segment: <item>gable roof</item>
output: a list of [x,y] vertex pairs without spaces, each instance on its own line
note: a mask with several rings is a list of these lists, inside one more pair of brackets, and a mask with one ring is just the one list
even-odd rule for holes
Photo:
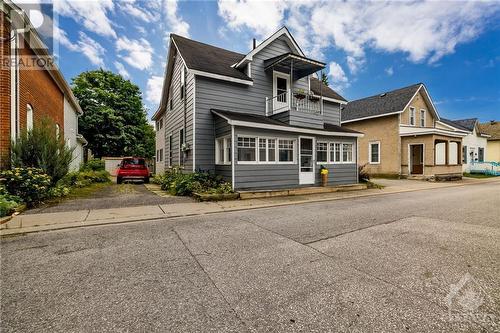
[[247,54],[242,57],[238,62],[233,65],[236,69],[246,62],[252,60],[254,55],[259,52],[275,40],[283,35],[287,36],[287,42],[291,48],[295,51],[295,53],[301,56],[305,56],[305,55],[289,31],[284,25],[283,27],[263,41]]
[[189,39],[175,34],[171,34],[171,39],[179,51],[188,69],[220,75],[242,80],[252,82],[252,79],[238,69],[231,67],[234,63],[238,61],[244,57],[244,55],[214,46]]
[[422,83],[418,83],[409,86],[386,92],[350,102],[342,109],[341,115],[342,123],[357,121],[379,117],[402,113],[409,105],[420,90],[429,107],[430,111],[432,111],[438,121],[441,119],[424,84]]
[[479,124],[479,128],[481,132],[486,134],[490,136],[491,137],[487,140],[493,141],[500,140],[500,121],[489,121],[491,122],[483,123]]
[[320,80],[313,76],[310,79],[310,88],[312,92],[316,95],[320,96],[321,95],[324,97],[333,99],[344,102],[347,102],[347,100]]
[[474,130],[475,125],[477,121],[477,118],[466,119],[456,120],[452,120],[444,118],[441,118],[440,121],[445,124],[453,127],[460,130],[464,130],[470,132]]
[[229,124],[237,126],[245,126],[278,130],[294,132],[313,133],[327,135],[339,135],[357,137],[363,136],[364,135],[360,132],[336,125],[324,122],[323,129],[319,129],[300,126],[291,126],[288,124],[278,120],[265,116],[245,113],[229,111],[217,109],[211,109],[212,113],[227,120]]

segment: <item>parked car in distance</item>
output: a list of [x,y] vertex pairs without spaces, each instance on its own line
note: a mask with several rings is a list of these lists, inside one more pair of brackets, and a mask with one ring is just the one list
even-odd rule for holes
[[121,184],[125,180],[142,180],[146,183],[149,183],[150,176],[150,172],[146,162],[144,158],[136,157],[126,157],[128,158],[123,158],[121,162],[118,166],[117,175],[117,184]]

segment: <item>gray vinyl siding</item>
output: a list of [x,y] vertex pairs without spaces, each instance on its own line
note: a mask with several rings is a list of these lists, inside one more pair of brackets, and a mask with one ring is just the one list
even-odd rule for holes
[[[164,115],[165,137],[165,150],[164,154],[167,158],[165,160],[165,165],[168,169],[168,158],[170,149],[172,149],[173,155],[172,167],[180,164],[180,138],[179,134],[181,129],[185,127],[186,137],[186,142],[191,146],[191,150],[189,151],[184,163],[184,167],[186,171],[192,171],[193,141],[193,114],[194,86],[195,82],[194,75],[188,72],[186,80],[186,122],[184,125],[184,99],[180,99],[180,79],[182,64],[181,57],[176,57],[171,84],[171,97],[173,100],[173,109],[169,110],[168,105]],[[169,135],[172,135],[173,146],[170,148],[168,140]]]
[[[292,188],[302,186],[314,186],[312,185],[299,185],[299,162],[298,141],[301,134],[277,131],[235,127],[235,141],[238,136],[249,136],[272,137],[292,139],[296,140],[295,164],[239,164],[237,161],[237,150],[236,145],[233,154],[233,158],[235,162],[235,189],[239,190],[252,189],[269,189]],[[330,170],[329,181],[329,185],[340,185],[357,183],[357,169],[355,155],[353,156],[354,163],[338,164],[323,164]],[[356,139],[345,137],[331,137],[308,135],[303,136],[315,137],[315,142],[318,140],[332,142],[349,142],[354,144],[353,150],[356,151]],[[315,164],[315,185],[321,185],[321,180],[319,174],[320,164]]]
[[312,128],[323,129],[324,122],[323,121],[323,116],[320,114],[314,114],[302,112],[290,112],[289,119],[289,123],[291,126],[308,127]]
[[[286,53],[291,52],[291,50],[285,41],[285,37],[280,37],[254,56],[251,65],[251,76],[253,80],[252,86],[198,76],[196,78],[196,168],[201,168],[205,170],[214,170],[214,143],[213,116],[209,109],[218,109],[230,111],[261,115],[265,115],[265,98],[273,96],[273,78],[272,71],[265,72],[264,67],[264,60]],[[307,78],[302,78],[294,83],[294,88],[308,90],[308,85]]]
[[340,126],[340,104],[338,103],[331,102],[327,101],[323,101],[323,114],[324,122]]

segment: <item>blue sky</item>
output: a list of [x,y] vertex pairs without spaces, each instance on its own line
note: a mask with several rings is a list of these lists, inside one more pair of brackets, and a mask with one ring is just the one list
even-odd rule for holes
[[60,67],[68,81],[81,72],[101,67],[121,74],[139,86],[143,92],[144,102],[151,116],[158,105],[167,55],[168,35],[172,32],[204,42],[244,53],[250,49],[252,37],[262,40],[283,25],[288,27],[307,55],[328,64],[326,70],[332,87],[349,100],[357,99],[418,82],[425,82],[441,115],[451,119],[477,117],[482,121],[500,118],[500,2],[462,2],[444,1],[378,2],[244,1],[183,1],[97,0],[93,1],[61,0],[54,3],[56,15],[54,39],[59,50],[57,54]]

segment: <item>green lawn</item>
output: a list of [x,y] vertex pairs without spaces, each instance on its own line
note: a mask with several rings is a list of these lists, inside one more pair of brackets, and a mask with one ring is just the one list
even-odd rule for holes
[[477,178],[488,178],[497,177],[493,175],[492,175],[477,173],[464,173],[463,175],[464,177]]

